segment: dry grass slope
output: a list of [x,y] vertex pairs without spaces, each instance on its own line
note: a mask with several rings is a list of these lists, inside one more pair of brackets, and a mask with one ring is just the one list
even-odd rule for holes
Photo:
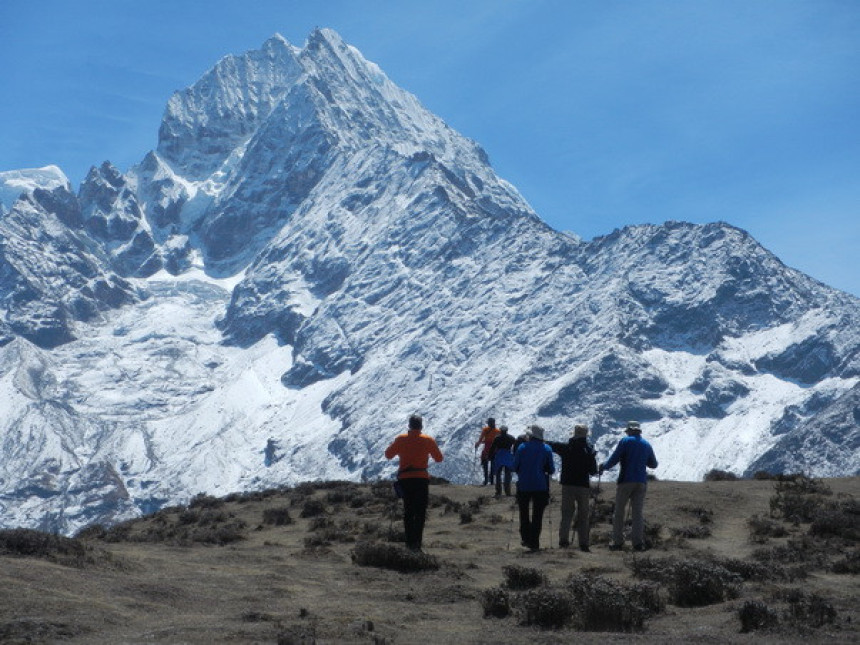
[[557,548],[558,498],[545,518],[542,550],[533,554],[520,548],[512,498],[494,499],[487,488],[433,484],[423,555],[402,548],[400,509],[388,482],[369,484],[330,482],[216,498],[198,495],[185,507],[166,508],[150,516],[110,528],[92,527],[72,539],[24,530],[0,531],[0,643],[35,643],[553,643],[574,638],[579,642],[677,642],[685,640],[719,643],[860,642],[857,607],[860,522],[859,478],[818,481],[799,476],[774,480],[717,478],[700,483],[652,482],[646,504],[648,553],[608,551],[614,486],[605,484],[595,504],[592,553]]

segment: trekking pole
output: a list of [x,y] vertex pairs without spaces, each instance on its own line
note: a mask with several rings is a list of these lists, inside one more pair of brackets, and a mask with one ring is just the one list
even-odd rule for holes
[[551,483],[551,476],[547,474],[547,482],[548,504],[549,508],[548,511],[549,539],[550,543],[549,548],[552,549],[553,547],[553,539],[554,531],[553,533],[552,510]]

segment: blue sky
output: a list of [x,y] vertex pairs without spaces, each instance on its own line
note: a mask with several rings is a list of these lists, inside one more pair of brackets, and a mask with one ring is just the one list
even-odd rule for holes
[[171,93],[193,83],[222,56],[257,48],[275,32],[300,47],[313,27],[331,27],[458,131],[482,143],[498,173],[513,183],[548,224],[590,239],[627,224],[722,220],[745,229],[784,262],[832,286],[860,296],[860,273],[854,260],[860,248],[860,0],[433,0],[247,0],[147,0],[0,0],[0,170],[58,164],[77,187],[90,166],[109,160],[125,171],[155,147],[162,112]]

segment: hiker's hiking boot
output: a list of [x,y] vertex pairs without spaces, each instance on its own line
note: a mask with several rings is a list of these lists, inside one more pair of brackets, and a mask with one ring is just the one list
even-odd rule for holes
[[637,544],[633,546],[633,550],[636,552],[642,552],[646,551],[646,546],[643,544]]
[[585,544],[579,546],[581,552],[590,552],[590,550],[589,545]]
[[559,547],[562,548],[567,548],[570,546],[570,542],[568,541],[560,541],[559,543]]
[[619,544],[610,544],[609,546],[609,550],[615,552],[624,550],[623,549],[623,545]]

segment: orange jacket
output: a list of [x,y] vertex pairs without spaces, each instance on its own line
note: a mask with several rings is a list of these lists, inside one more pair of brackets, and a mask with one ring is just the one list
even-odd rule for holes
[[385,451],[385,456],[388,460],[399,455],[399,462],[398,479],[418,478],[429,479],[428,466],[429,457],[433,457],[435,462],[441,462],[444,458],[434,439],[415,430],[411,430],[398,436]]
[[481,454],[481,459],[488,459],[490,449],[494,440],[500,433],[499,427],[492,427],[486,426],[482,428],[478,441],[474,444],[476,448],[483,443],[483,447]]

